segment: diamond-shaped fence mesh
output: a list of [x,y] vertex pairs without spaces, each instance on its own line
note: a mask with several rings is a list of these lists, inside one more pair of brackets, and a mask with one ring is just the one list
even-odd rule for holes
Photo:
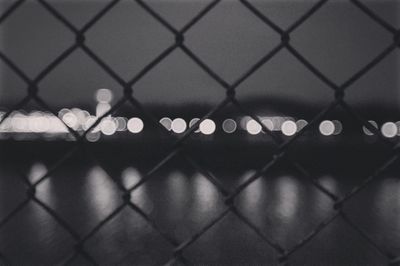
[[[74,139],[73,146],[39,178],[33,181],[22,177],[26,187],[26,198],[0,220],[0,230],[10,223],[28,205],[34,203],[54,219],[74,240],[74,244],[70,248],[70,254],[62,260],[60,264],[73,264],[75,258],[81,257],[89,264],[103,264],[88,251],[88,243],[101,230],[123,211],[129,210],[140,216],[165,240],[173,247],[168,264],[192,265],[184,252],[205,234],[222,221],[225,216],[232,214],[240,220],[243,226],[248,227],[279,255],[276,263],[286,265],[291,256],[339,219],[346,223],[349,228],[361,236],[365,242],[386,258],[388,264],[396,265],[400,263],[400,254],[393,254],[348,216],[344,207],[356,195],[373,184],[385,170],[397,162],[399,154],[398,144],[384,137],[377,128],[355,110],[346,100],[346,92],[356,82],[392,53],[396,52],[400,47],[400,30],[378,15],[361,0],[349,0],[348,2],[369,17],[369,19],[393,36],[392,41],[376,56],[342,83],[338,84],[325,75],[304,56],[296,48],[291,42],[291,35],[320,10],[329,0],[319,0],[287,28],[280,27],[248,0],[238,0],[240,4],[264,24],[266,29],[275,31],[280,37],[280,42],[233,82],[229,82],[216,72],[199,56],[186,45],[185,37],[192,28],[209,14],[222,1],[216,0],[210,2],[181,28],[176,28],[146,2],[142,0],[132,0],[153,19],[168,31],[175,40],[173,44],[165,49],[134,76],[126,80],[87,45],[87,33],[109,12],[119,4],[120,0],[111,0],[82,27],[78,28],[48,0],[37,0],[38,4],[58,21],[75,36],[75,42],[56,57],[34,77],[29,76],[4,52],[0,50],[0,58],[26,85],[26,95],[11,109],[2,116],[0,123],[4,123],[13,112],[24,107],[30,102],[34,102],[46,111],[58,116],[52,105],[41,97],[41,82],[76,50],[81,50],[119,84],[123,96],[105,113],[83,132],[79,132],[60,119]],[[51,207],[37,195],[37,187],[48,179],[77,151],[82,149],[93,155],[87,141],[87,135],[111,114],[116,112],[127,103],[138,109],[163,133],[163,137],[170,138],[172,143],[166,151],[164,157],[159,161],[135,184],[128,186],[110,175],[120,191],[122,199],[121,203],[87,233],[82,235]],[[287,151],[292,144],[337,108],[342,108],[350,118],[379,137],[379,141],[389,148],[385,162],[367,176],[347,194],[342,196],[336,194],[321,184],[303,165],[290,155]],[[236,97],[237,88],[263,66],[267,64],[282,50],[286,51],[331,89],[326,92],[327,97],[331,97],[331,102],[291,138],[284,138],[265,125],[256,114],[246,108]],[[332,214],[324,219],[308,234],[289,247],[284,246],[265,233],[238,208],[235,201],[239,195],[281,161],[288,163],[310,182],[319,191],[331,199]],[[138,190],[152,178],[153,173],[177,156],[181,156],[213,184],[224,199],[225,208],[205,224],[194,234],[182,241],[159,226],[157,220],[147,214],[145,210],[132,201],[132,192]],[[174,50],[179,50],[221,86],[225,89],[226,96],[183,134],[177,136],[166,129],[151,112],[135,95],[135,85],[154,68],[165,60]],[[242,114],[255,120],[274,142],[276,147],[273,156],[265,156],[265,163],[248,178],[232,189],[225,186],[215,175],[188,152],[187,141],[195,132],[203,121],[212,117],[229,105],[234,106]],[[0,16],[0,26],[28,1],[20,0],[13,2]],[[0,262],[11,265],[13,260],[0,251]]]

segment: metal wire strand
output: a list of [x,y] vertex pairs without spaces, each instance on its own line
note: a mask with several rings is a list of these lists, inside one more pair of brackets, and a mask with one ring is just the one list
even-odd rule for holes
[[[355,83],[373,69],[384,59],[399,48],[399,30],[377,14],[361,0],[348,1],[394,37],[394,41],[341,85],[337,84],[314,65],[290,43],[290,35],[325,5],[329,0],[319,0],[286,29],[282,28],[257,8],[248,0],[238,0],[241,4],[270,29],[281,37],[281,42],[262,57],[231,84],[209,66],[185,44],[184,35],[190,30],[222,1],[212,0],[181,28],[177,29],[148,3],[142,0],[132,0],[152,18],[171,33],[176,41],[166,48],[130,79],[126,80],[108,64],[86,44],[86,33],[116,6],[122,1],[110,0],[79,29],[48,0],[36,0],[40,6],[50,14],[76,37],[75,42],[57,56],[33,78],[29,77],[19,66],[2,51],[0,51],[0,60],[18,76],[27,85],[26,95],[5,114],[1,118],[0,125],[15,111],[21,109],[31,101],[35,101],[43,109],[58,117],[49,103],[40,96],[40,83],[77,50],[81,50],[109,76],[118,83],[124,94],[110,110],[100,117],[81,135],[59,118],[75,139],[73,147],[65,151],[43,176],[33,183],[24,177],[24,183],[27,187],[27,197],[0,220],[0,230],[30,203],[34,203],[52,217],[75,241],[75,245],[71,247],[71,253],[59,263],[63,265],[71,264],[77,256],[81,256],[94,266],[100,264],[85,249],[85,243],[107,224],[127,208],[141,216],[151,227],[173,246],[174,250],[167,264],[180,263],[190,265],[189,260],[184,255],[185,250],[194,243],[214,226],[222,221],[227,214],[232,213],[246,226],[255,232],[266,244],[266,248],[271,248],[279,255],[279,264],[288,265],[288,258],[309,242],[334,221],[340,218],[361,236],[372,247],[379,251],[391,265],[399,265],[400,254],[391,254],[375,239],[349,218],[344,209],[344,205],[360,192],[380,177],[382,173],[396,162],[399,156],[399,146],[383,137],[381,133],[351,107],[346,101],[345,93]],[[119,110],[126,102],[143,113],[160,131],[164,135],[171,139],[171,147],[164,152],[164,156],[150,168],[140,181],[131,187],[125,187],[117,178],[107,171],[108,175],[118,188],[124,201],[97,224],[85,235],[81,236],[51,207],[36,197],[36,187],[47,179],[79,150],[83,150],[104,169],[108,169],[97,158],[86,143],[86,135],[94,129],[107,116]],[[311,172],[293,158],[288,149],[299,138],[334,110],[338,106],[342,107],[353,120],[378,135],[381,143],[388,147],[388,157],[375,171],[343,197],[336,195],[317,181]],[[247,110],[236,97],[236,89],[284,48],[309,71],[333,91],[331,103],[313,117],[310,123],[288,140],[284,140],[265,126],[255,114]],[[291,165],[319,191],[331,199],[334,213],[320,222],[311,232],[300,239],[290,247],[285,247],[266,234],[236,208],[235,198],[259,178],[263,178],[269,170],[283,159]],[[143,210],[130,200],[130,193],[139,188],[175,156],[180,156],[214,185],[225,200],[225,207],[223,211],[211,219],[198,231],[183,241],[178,241],[162,228]],[[202,117],[184,134],[179,138],[170,134],[157,120],[155,116],[134,96],[134,87],[145,75],[162,62],[176,49],[180,50],[226,91],[226,97],[222,99]],[[233,189],[226,188],[216,175],[209,170],[186,146],[187,141],[192,137],[202,121],[215,115],[230,104],[242,114],[252,117],[275,143],[274,154],[250,177]],[[12,3],[0,16],[0,26],[20,8],[27,1],[19,0]],[[0,251],[0,261],[8,265],[13,261]]]

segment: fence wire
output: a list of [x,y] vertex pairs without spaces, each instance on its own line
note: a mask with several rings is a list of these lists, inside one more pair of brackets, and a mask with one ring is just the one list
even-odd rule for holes
[[[175,28],[155,10],[143,0],[133,0],[155,20],[169,31],[175,38],[175,42],[158,55],[137,74],[129,80],[124,79],[86,44],[86,33],[122,0],[111,0],[81,28],[77,28],[60,12],[46,0],[36,0],[39,4],[75,35],[75,43],[61,53],[34,78],[30,77],[4,53],[0,50],[0,59],[26,83],[26,96],[22,99],[1,118],[0,125],[14,112],[32,101],[37,103],[40,107],[58,117],[57,113],[40,95],[40,83],[76,50],[80,49],[86,54],[120,85],[123,95],[111,109],[100,117],[85,131],[81,134],[67,125],[61,118],[60,120],[75,138],[75,144],[40,178],[33,183],[23,176],[23,180],[26,185],[26,198],[0,221],[0,230],[16,216],[29,203],[36,203],[70,234],[75,241],[69,256],[62,261],[61,265],[68,265],[79,255],[95,266],[100,264],[85,248],[85,244],[102,228],[125,209],[130,209],[142,217],[167,241],[173,246],[174,250],[167,265],[178,263],[190,265],[190,261],[185,257],[185,250],[194,243],[204,234],[223,219],[227,214],[232,213],[241,220],[243,224],[255,232],[266,244],[274,249],[279,256],[278,263],[287,266],[289,257],[307,243],[311,241],[335,220],[341,219],[370,245],[386,258],[389,265],[400,265],[400,254],[393,254],[371,238],[368,233],[362,230],[359,225],[351,220],[344,210],[345,204],[357,194],[379,178],[380,174],[396,162],[399,156],[400,144],[385,138],[377,128],[353,109],[346,101],[346,92],[353,84],[381,62],[385,58],[400,47],[400,30],[387,22],[360,0],[347,0],[393,36],[393,41],[373,59],[341,84],[337,84],[325,75],[292,45],[290,39],[291,34],[328,2],[328,0],[318,1],[285,30],[276,24],[247,0],[237,0],[268,27],[280,35],[280,43],[261,58],[232,83],[228,82],[210,67],[185,44],[185,34],[222,1],[213,0],[180,29]],[[102,220],[86,235],[81,235],[48,205],[36,196],[36,187],[47,179],[71,157],[78,149],[84,149],[96,160],[94,155],[86,144],[86,135],[94,129],[102,120],[120,109],[126,102],[138,109],[173,141],[171,147],[165,151],[165,156],[146,173],[140,181],[131,187],[126,187],[110,173],[106,172],[117,185],[122,195],[123,203]],[[389,148],[386,161],[347,194],[341,197],[319,183],[309,171],[288,154],[287,150],[293,142],[320,122],[335,108],[342,108],[353,120],[378,136],[380,141]],[[286,50],[320,80],[331,88],[332,102],[313,118],[310,123],[289,139],[284,139],[264,125],[258,117],[243,106],[235,97],[236,88],[261,67],[269,62],[282,49]],[[282,160],[289,162],[301,175],[305,177],[321,192],[332,200],[333,215],[327,217],[310,232],[291,247],[285,247],[263,232],[235,207],[235,198],[250,185],[265,174],[275,165]],[[157,225],[157,221],[153,220],[144,210],[131,201],[131,193],[148,181],[157,170],[179,154],[211,182],[225,198],[225,209],[200,230],[184,241],[180,242]],[[201,122],[211,117],[229,105],[233,105],[244,115],[249,116],[255,120],[275,143],[276,151],[260,169],[233,190],[226,188],[215,175],[188,154],[185,150],[185,142],[198,128]],[[173,52],[179,48],[182,52],[225,89],[226,97],[199,120],[186,132],[180,137],[174,135],[158,122],[157,118],[135,97],[134,89],[136,83]],[[28,0],[17,0],[0,16],[0,25],[26,2]],[[11,265],[11,259],[0,252],[0,261]]]

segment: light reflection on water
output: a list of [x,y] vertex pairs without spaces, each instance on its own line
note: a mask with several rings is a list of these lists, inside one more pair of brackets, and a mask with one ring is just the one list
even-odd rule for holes
[[[264,195],[265,197],[265,193],[263,193],[264,185],[264,180],[263,178],[259,178],[252,183],[242,192],[244,197],[244,203],[243,203],[246,208],[254,208],[257,203],[261,200]],[[251,171],[246,171],[240,179],[242,183],[246,181],[246,180],[254,175],[256,171],[254,170],[249,170]]]
[[87,176],[88,188],[91,191],[88,191],[90,204],[95,212],[94,212],[99,220],[100,219],[112,212],[117,207],[117,200],[119,196],[114,187],[113,181],[110,178],[105,172],[104,170],[97,166],[94,166],[89,172]]
[[283,176],[276,179],[275,189],[274,193],[277,198],[275,209],[275,212],[280,216],[283,221],[290,224],[295,216],[298,209],[297,207],[299,202],[299,190],[298,183],[296,179],[290,176]]
[[122,182],[126,188],[129,188],[137,184],[141,179],[141,175],[138,170],[132,167],[127,167],[122,173]]
[[[150,213],[153,208],[153,204],[152,199],[148,197],[147,186],[146,182],[139,186],[139,187],[132,191],[131,196],[131,201],[137,205],[139,207]],[[129,188],[135,185],[140,181],[142,177],[139,171],[136,169],[132,167],[127,167],[122,173],[122,182],[125,187],[125,188]]]
[[215,210],[217,204],[218,196],[218,191],[214,185],[207,179],[202,175],[200,173],[196,173],[193,177],[192,191],[193,191],[194,200],[193,204],[191,208],[193,215],[199,219],[203,219],[207,217],[211,213]]
[[[37,194],[40,195],[40,199],[46,202],[51,202],[56,200],[54,194],[52,190],[52,178],[50,177],[46,177],[46,179],[39,184],[36,189],[37,190]],[[29,169],[28,178],[29,182],[34,183],[40,179],[47,173],[48,169],[43,163],[38,162],[38,163],[33,164],[30,170]]]
[[173,197],[168,197],[169,208],[168,214],[172,220],[177,214],[182,213],[184,207],[188,199],[190,191],[188,191],[188,180],[186,176],[181,172],[177,171],[173,171],[167,178],[166,183],[166,191],[167,195],[173,195]]
[[[260,224],[263,220],[263,215],[256,215],[263,212],[265,208],[264,207],[265,202],[264,202],[267,195],[265,192],[266,187],[265,183],[265,179],[262,177],[256,180],[252,183],[245,189],[242,192],[240,199],[241,199],[239,203],[241,207],[249,212],[252,216],[252,218],[256,220],[257,224]],[[252,176],[256,171],[254,170],[246,171],[240,179],[242,183]]]
[[[318,219],[323,219],[329,215],[329,214],[333,209],[333,205],[334,203],[332,199],[328,196],[322,192],[316,189],[314,191],[314,198],[315,196],[313,207],[314,211],[313,212]],[[330,192],[336,195],[339,193],[337,181],[336,179],[329,175],[325,175],[318,180],[319,184]]]
[[[30,203],[28,210],[28,220],[32,222],[28,225],[32,228],[32,233],[35,235],[37,243],[43,244],[44,245],[52,240],[52,236],[55,232],[57,224],[50,216],[47,212],[42,209],[37,203]],[[57,200],[56,195],[54,195],[53,184],[50,176],[40,183],[36,188],[36,194],[38,199],[46,204],[46,203],[50,203],[56,206]],[[29,171],[27,175],[29,182],[33,183],[37,181],[43,177],[47,173],[48,169],[45,164],[38,162],[33,164]]]
[[46,174],[47,170],[48,170],[46,166],[42,163],[38,162],[34,164],[33,164],[28,174],[28,178],[31,183],[33,183],[37,181]]
[[[375,195],[374,202],[373,206],[371,208],[376,212],[376,216],[373,217],[378,227],[375,231],[382,232],[388,231],[393,232],[400,232],[400,180],[395,178],[386,178],[378,185],[377,192]],[[397,251],[400,251],[400,244],[399,233],[393,233],[389,235],[389,241],[393,243],[399,247]]]
[[[240,193],[238,206],[250,214],[257,224],[263,221],[268,204],[273,206],[271,216],[276,217],[286,225],[297,224],[293,221],[298,217],[300,205],[305,203],[310,204],[310,210],[315,219],[323,219],[332,211],[333,201],[323,193],[312,187],[312,193],[304,193],[304,186],[313,187],[310,182],[301,180],[292,175],[282,175],[272,178],[260,177]],[[222,197],[216,187],[205,177],[199,173],[188,174],[177,170],[174,170],[162,176],[163,182],[154,183],[150,185],[161,187],[149,190],[149,185],[147,181],[132,192],[131,201],[148,213],[152,212],[154,204],[158,204],[161,196],[165,200],[167,209],[163,214],[169,219],[173,219],[178,213],[183,213],[189,209],[192,221],[203,221],[211,218],[210,215],[216,214],[219,205],[223,205]],[[98,166],[94,166],[87,173],[86,182],[89,204],[99,218],[104,217],[120,205],[121,192],[103,169]],[[378,215],[380,225],[384,227],[391,221],[399,221],[400,197],[400,182],[396,179],[385,179],[378,184],[374,194],[373,207]],[[37,197],[41,200],[55,206],[58,199],[53,190],[53,176],[37,185]],[[131,187],[139,182],[142,176],[139,170],[133,167],[129,167],[121,172],[121,178],[123,185],[127,188]],[[28,173],[29,182],[34,182],[41,178],[48,170],[44,164],[39,162],[32,165]],[[317,181],[334,194],[340,195],[340,190],[336,179],[329,175],[324,175]],[[254,174],[256,170],[249,170],[244,172],[235,184],[239,185]],[[397,229],[400,229],[400,222],[397,222]]]
[[283,241],[288,241],[294,230],[296,225],[298,225],[298,208],[300,203],[299,184],[297,180],[293,177],[284,175],[276,178],[272,184],[273,202],[272,210],[274,219],[279,222],[279,225],[276,225],[274,232],[276,232],[278,240]]
[[[330,215],[333,203],[331,199],[316,189],[308,180],[287,174],[277,174],[259,178],[240,193],[236,202],[239,209],[260,229],[284,245],[289,245],[308,233],[319,222]],[[172,232],[181,240],[186,239],[216,217],[225,207],[221,194],[209,180],[199,173],[169,169],[168,171],[159,173],[132,192],[131,200],[153,218],[157,218],[156,222],[163,229],[171,228]],[[360,209],[360,216],[369,218],[364,221],[369,232],[377,234],[384,232],[400,232],[400,181],[394,178],[387,178],[378,183],[367,193],[359,195],[367,198],[361,202],[372,202],[371,206]],[[121,192],[114,182],[100,166],[94,166],[88,170],[84,180],[82,193],[88,194],[79,198],[72,208],[79,208],[85,204],[91,211],[93,225],[103,219],[121,204]],[[119,239],[115,236],[115,232],[131,229],[135,238],[130,240],[138,245],[143,245],[142,241],[151,231],[151,227],[137,214],[127,208],[120,218],[115,219],[111,226],[107,226],[97,233],[111,243],[118,244]],[[34,236],[45,245],[47,239],[57,238],[56,224],[42,208],[30,208],[27,218]],[[48,204],[58,213],[57,204],[63,202],[62,198],[57,197],[57,175],[55,174],[37,186],[37,197]],[[201,237],[198,242],[208,246],[209,241],[218,242],[220,247],[231,245],[237,247],[238,243],[225,243],[224,239],[229,229],[217,227],[219,231]],[[133,167],[127,167],[120,172],[121,181],[126,188],[131,187],[142,179],[141,171]],[[334,194],[343,195],[341,184],[333,175],[325,175],[318,178],[318,182]],[[44,163],[34,163],[27,174],[30,182],[36,181],[44,175],[48,169]],[[247,170],[234,182],[237,186],[254,174],[255,170]],[[394,233],[383,239],[393,246],[399,244],[399,234]],[[233,227],[239,235],[244,233],[242,224],[238,223]],[[340,225],[327,230],[333,234],[341,229]],[[234,175],[218,176],[223,183]],[[224,223],[228,228],[233,220],[227,216]],[[89,201],[84,203],[78,201],[83,198]],[[73,170],[68,175],[74,176]],[[72,189],[65,186],[64,190]]]

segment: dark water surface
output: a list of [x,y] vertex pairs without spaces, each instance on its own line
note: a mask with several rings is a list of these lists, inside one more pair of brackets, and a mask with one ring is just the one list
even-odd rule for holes
[[[82,237],[89,233],[98,223],[123,203],[122,193],[110,176],[118,180],[127,187],[134,185],[162,157],[161,146],[144,143],[136,145],[97,143],[90,148],[91,154],[77,151],[44,181],[37,188],[36,197],[46,203]],[[310,181],[287,163],[283,162],[274,167],[240,193],[235,201],[238,210],[266,235],[287,249],[292,247],[316,228],[319,223],[334,213],[332,200],[313,186]],[[178,155],[153,174],[150,179],[132,193],[132,202],[141,208],[163,232],[181,242],[189,239],[225,210],[224,198],[206,177]],[[83,248],[102,265],[158,265],[166,263],[172,257],[173,247],[136,212],[126,207],[87,241]],[[0,251],[16,265],[54,265],[72,254],[75,241],[39,204],[31,202],[19,212],[0,229]],[[338,196],[343,196],[370,174],[388,157],[387,151],[378,145],[328,145],[316,147],[304,143],[291,150],[292,157],[304,165],[320,184]],[[193,264],[210,265],[276,265],[279,255],[234,214],[230,213],[183,251],[183,255]],[[394,165],[374,182],[348,202],[344,209],[351,219],[377,243],[394,254],[400,254],[400,185],[398,166]],[[25,175],[32,183],[53,167],[54,163],[70,148],[68,143],[61,145],[33,143],[17,144],[2,144],[3,151],[0,166],[0,218],[4,217],[26,198],[26,187],[19,175]],[[387,259],[379,253],[339,217],[318,234],[314,239],[291,255],[289,261],[293,265],[387,265]],[[231,191],[267,162],[273,150],[272,146],[262,145],[239,147],[221,144],[214,146],[200,145],[189,150],[191,156],[219,179],[225,188]],[[71,264],[82,265],[89,263],[79,256]]]

